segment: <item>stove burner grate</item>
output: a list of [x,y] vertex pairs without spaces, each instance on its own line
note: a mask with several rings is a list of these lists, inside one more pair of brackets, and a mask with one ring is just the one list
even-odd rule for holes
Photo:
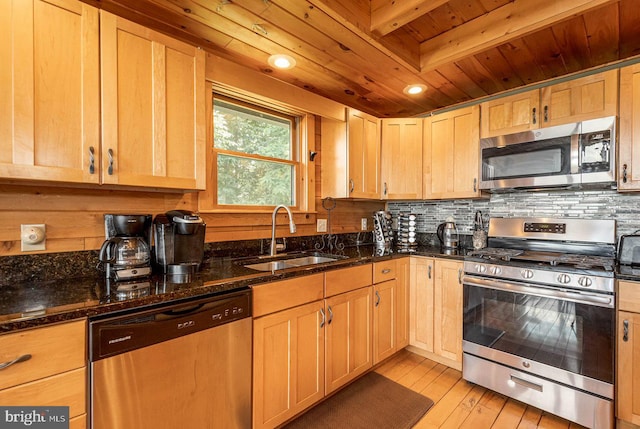
[[471,251],[468,255],[480,257],[488,259],[500,259],[508,262],[512,258],[524,254],[524,250],[493,247],[488,247],[486,248]]

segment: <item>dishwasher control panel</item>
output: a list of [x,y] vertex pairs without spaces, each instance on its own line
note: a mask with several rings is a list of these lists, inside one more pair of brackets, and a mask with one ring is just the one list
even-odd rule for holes
[[90,322],[90,345],[91,353],[90,360],[94,361],[155,344],[192,333],[234,322],[251,316],[251,296],[250,291],[244,291],[224,295],[194,300],[189,302],[163,306],[134,313]]

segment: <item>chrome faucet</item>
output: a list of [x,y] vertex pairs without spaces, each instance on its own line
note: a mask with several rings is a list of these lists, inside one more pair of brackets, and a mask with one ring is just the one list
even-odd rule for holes
[[276,222],[276,214],[280,208],[284,208],[287,212],[289,216],[289,229],[291,234],[294,234],[296,231],[296,226],[293,220],[292,214],[290,210],[287,206],[283,205],[279,205],[274,208],[272,215],[272,224],[271,239],[270,252],[270,256],[275,256],[277,252],[276,237],[275,238]]

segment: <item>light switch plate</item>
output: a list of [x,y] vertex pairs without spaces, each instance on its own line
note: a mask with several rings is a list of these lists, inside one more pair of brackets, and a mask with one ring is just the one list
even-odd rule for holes
[[317,232],[327,232],[327,219],[317,219]]

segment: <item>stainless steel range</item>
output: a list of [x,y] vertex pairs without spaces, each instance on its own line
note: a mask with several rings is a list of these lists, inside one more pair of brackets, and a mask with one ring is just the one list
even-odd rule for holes
[[533,218],[492,218],[490,222],[487,248],[472,252],[464,261],[463,377],[467,380],[590,428],[612,428],[614,420],[614,394],[615,306],[613,269],[615,258],[616,225],[614,220],[600,220]]

